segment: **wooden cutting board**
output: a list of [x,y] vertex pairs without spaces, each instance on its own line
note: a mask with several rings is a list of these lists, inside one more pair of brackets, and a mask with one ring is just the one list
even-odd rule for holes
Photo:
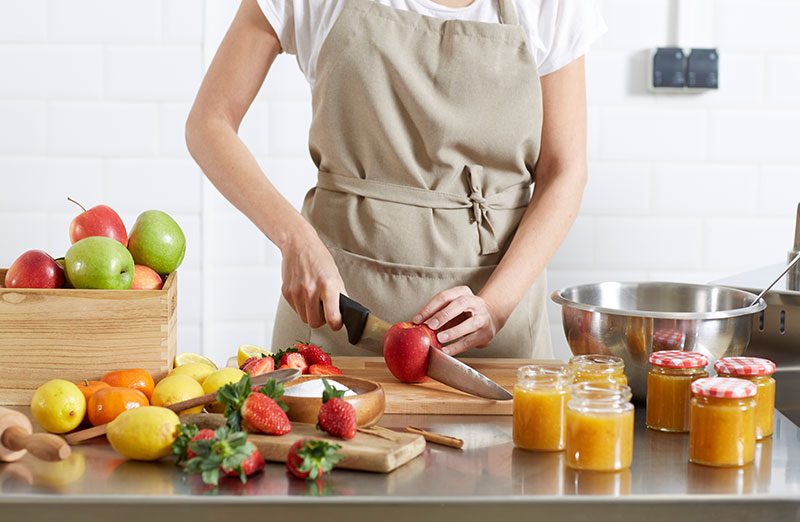
[[[384,387],[386,402],[385,414],[457,414],[480,415],[512,415],[512,401],[498,401],[480,398],[459,391],[433,380],[418,384],[408,384],[402,383],[392,376],[381,357],[345,356],[333,356],[333,363],[342,370],[345,375],[371,380],[379,383]],[[512,393],[516,380],[516,371],[521,366],[552,361],[522,359],[478,358],[461,358],[460,360],[479,371]]]
[[[277,462],[286,462],[288,451],[292,444],[301,439],[310,438],[336,443],[343,448],[338,451],[348,456],[334,466],[338,468],[378,472],[390,472],[412,460],[423,452],[426,446],[426,441],[422,436],[409,433],[391,432],[385,434],[390,440],[359,432],[355,438],[349,440],[333,437],[318,429],[313,424],[292,423],[292,432],[281,436],[276,436],[253,434],[248,435],[248,439],[258,448],[265,460]],[[181,421],[186,424],[195,424],[199,427],[215,429],[225,424],[225,417],[220,414],[194,414],[181,416]]]

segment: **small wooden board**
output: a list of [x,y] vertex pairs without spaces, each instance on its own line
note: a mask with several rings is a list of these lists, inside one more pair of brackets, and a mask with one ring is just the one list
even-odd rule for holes
[[[251,434],[247,437],[260,451],[265,460],[277,462],[286,462],[288,451],[292,444],[301,439],[310,438],[338,444],[343,448],[339,451],[348,456],[334,466],[338,468],[387,473],[407,463],[422,453],[426,446],[426,440],[420,435],[397,432],[380,432],[393,439],[391,440],[359,432],[355,438],[349,440],[333,437],[318,429],[312,424],[292,423],[292,431],[286,435],[274,436],[259,434]],[[181,421],[186,424],[195,424],[199,427],[215,429],[225,424],[225,417],[220,414],[194,414],[181,416]]]
[[[385,414],[454,414],[477,415],[512,415],[513,401],[500,401],[485,399],[467,394],[430,379],[426,382],[418,384],[410,384],[402,383],[392,376],[381,357],[347,356],[333,356],[333,364],[340,368],[345,375],[371,380],[382,385],[386,396]],[[516,373],[518,368],[530,364],[555,362],[550,360],[483,358],[460,358],[461,361],[479,371],[512,393],[517,378]]]

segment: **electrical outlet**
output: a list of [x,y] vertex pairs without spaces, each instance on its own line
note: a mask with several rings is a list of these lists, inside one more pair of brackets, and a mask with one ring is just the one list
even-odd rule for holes
[[695,93],[718,88],[719,66],[719,55],[717,49],[686,49],[679,47],[665,47],[651,50],[648,73],[648,86],[651,91],[658,92]]

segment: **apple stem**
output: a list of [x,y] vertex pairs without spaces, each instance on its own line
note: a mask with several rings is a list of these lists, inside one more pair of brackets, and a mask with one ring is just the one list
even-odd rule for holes
[[69,197],[67,197],[67,200],[72,202],[79,206],[85,213],[86,211],[85,207],[76,201]]

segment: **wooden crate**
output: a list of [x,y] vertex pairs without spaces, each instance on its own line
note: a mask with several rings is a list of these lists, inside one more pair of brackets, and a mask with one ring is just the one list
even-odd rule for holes
[[29,405],[34,389],[51,379],[58,378],[74,381],[85,379],[96,380],[108,371],[130,368],[144,368],[157,380],[165,376],[172,367],[176,353],[177,293],[177,272],[169,274],[161,290],[21,289],[8,289],[1,287],[7,270],[0,268],[0,405]]

